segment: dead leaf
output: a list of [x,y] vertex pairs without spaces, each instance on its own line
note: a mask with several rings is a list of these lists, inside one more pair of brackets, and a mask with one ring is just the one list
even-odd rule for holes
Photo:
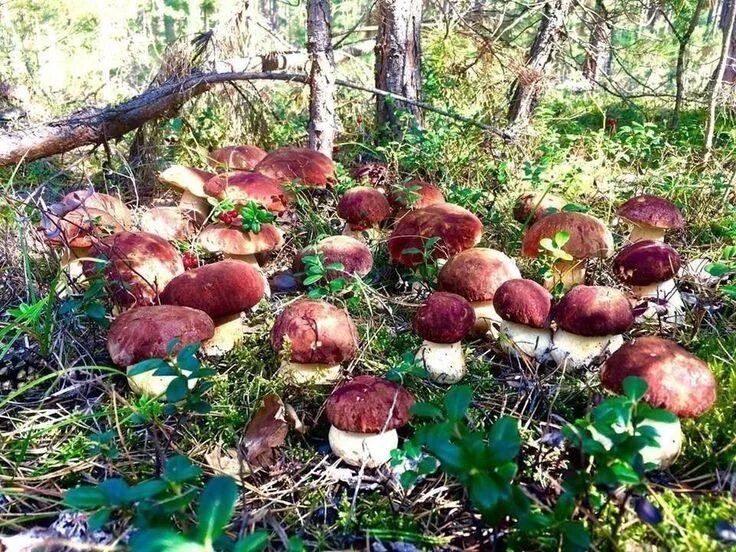
[[[218,445],[205,454],[205,459],[208,465],[217,473],[230,476],[234,478],[238,481],[241,475],[240,463],[238,457],[238,451],[232,448],[224,448]],[[248,465],[243,465],[243,475],[251,473]]]
[[245,454],[245,459],[252,468],[267,467],[273,465],[279,458],[277,449],[284,443],[288,432],[288,424],[286,420],[286,413],[284,403],[276,394],[268,394],[263,401],[263,405],[257,412],[247,427],[241,442],[241,447]]
[[307,428],[302,422],[293,406],[289,403],[285,403],[286,415],[288,419],[294,427],[295,430],[302,434],[306,433]]

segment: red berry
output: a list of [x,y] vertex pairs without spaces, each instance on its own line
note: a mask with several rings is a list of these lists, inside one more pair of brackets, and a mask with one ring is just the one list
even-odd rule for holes
[[189,251],[183,254],[182,259],[185,270],[188,270],[196,268],[199,266],[199,260],[194,252]]
[[238,219],[239,214],[237,210],[232,210],[226,212],[220,213],[218,218],[222,222],[229,225],[234,223]]

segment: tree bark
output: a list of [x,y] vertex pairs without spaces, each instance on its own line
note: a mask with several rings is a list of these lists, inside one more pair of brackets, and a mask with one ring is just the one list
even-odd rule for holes
[[701,13],[705,5],[705,0],[698,0],[692,16],[687,28],[683,34],[677,38],[679,44],[675,78],[676,84],[676,91],[675,104],[672,116],[671,123],[671,128],[677,128],[679,124],[680,115],[684,101],[684,82],[685,56],[690,40],[700,18]]
[[536,36],[527,59],[526,65],[520,72],[511,90],[511,101],[508,114],[509,124],[522,124],[527,122],[536,106],[543,83],[545,66],[553,59],[565,38],[565,21],[573,3],[572,0],[548,0],[544,5],[542,17]]
[[589,41],[588,50],[583,65],[583,73],[584,77],[594,82],[599,81],[601,76],[610,73],[612,24],[609,18],[609,13],[602,0],[596,0],[595,12],[593,17],[591,33]]
[[[376,48],[375,82],[377,88],[412,99],[419,99],[421,91],[421,42],[420,38],[422,17],[422,0],[378,0],[379,21]],[[403,132],[401,117],[402,113],[409,113],[416,124],[421,124],[421,112],[417,106],[398,101],[389,100],[385,97],[377,97],[376,112],[378,128],[387,125],[393,135],[398,136]]]
[[[723,37],[719,63],[714,81],[710,91],[708,110],[708,115],[706,125],[704,147],[704,161],[708,162],[712,153],[714,134],[716,119],[716,110],[718,98],[727,65],[728,66],[730,50],[733,42],[734,32],[734,26],[736,22],[736,9],[728,9],[728,21],[723,31]],[[729,62],[733,63],[732,57]]]
[[[728,45],[728,49],[725,58],[725,68],[723,74],[718,82],[722,82],[732,84],[736,83],[736,32],[732,32]],[[731,14],[734,10],[734,0],[726,0],[723,4],[719,25],[725,34],[730,26]]]
[[308,0],[308,19],[307,23],[308,33],[307,48],[310,59],[310,117],[308,137],[309,147],[321,152],[331,158],[333,147],[335,131],[335,63],[331,40],[331,21],[330,0]]

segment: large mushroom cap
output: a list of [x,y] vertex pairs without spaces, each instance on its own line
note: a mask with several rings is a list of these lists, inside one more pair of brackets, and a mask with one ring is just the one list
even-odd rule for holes
[[273,326],[271,336],[272,345],[277,352],[286,347],[291,353],[290,361],[298,363],[309,364],[338,364],[350,359],[356,354],[358,340],[357,331],[353,322],[346,310],[335,307],[323,301],[303,299],[288,306],[277,317]]
[[575,259],[584,259],[596,257],[605,258],[611,255],[613,248],[613,238],[607,227],[598,219],[586,214],[574,212],[557,212],[541,218],[526,231],[522,243],[522,254],[527,257],[537,257],[540,253],[540,241],[545,238],[553,239],[557,233],[563,231],[569,233],[569,239],[562,248]]
[[367,162],[354,166],[350,171],[350,176],[358,182],[365,182],[376,188],[382,188],[387,184],[388,176],[388,168],[385,164],[378,162]]
[[442,268],[438,275],[438,285],[439,289],[460,295],[472,302],[488,301],[492,300],[497,289],[506,280],[522,278],[515,261],[499,251],[488,248],[472,248],[463,251],[450,259]]
[[436,343],[455,343],[462,340],[473,328],[475,321],[475,312],[469,302],[458,294],[443,292],[435,292],[430,295],[425,304],[416,313],[413,322],[413,326],[416,334],[423,339]]
[[444,196],[441,190],[436,186],[430,183],[416,179],[414,179],[404,184],[392,186],[389,192],[388,200],[392,208],[400,215],[410,210],[423,208],[432,205],[445,202]]
[[620,205],[616,212],[618,216],[634,224],[664,229],[678,229],[684,227],[684,220],[681,212],[674,204],[663,198],[651,195],[644,194],[632,198]]
[[141,217],[139,226],[142,231],[157,235],[168,241],[184,240],[193,235],[195,231],[195,224],[192,218],[177,207],[169,206],[155,207],[145,212]]
[[207,198],[204,188],[206,182],[216,175],[209,172],[195,168],[187,167],[180,165],[172,165],[158,175],[159,181],[167,186],[175,188],[179,190],[188,192],[195,196],[202,198]]
[[374,376],[362,375],[334,389],[327,402],[326,415],[331,425],[343,431],[358,433],[380,433],[403,427],[410,419],[410,410],[416,400],[406,389],[399,385]]
[[263,276],[257,269],[247,263],[236,260],[224,260],[188,271],[171,280],[161,294],[161,301],[165,304],[187,306],[203,311],[215,319],[232,315],[248,310],[259,302],[263,297],[265,292]]
[[493,302],[494,308],[499,316],[507,321],[535,328],[548,328],[552,301],[552,296],[545,288],[532,280],[522,279],[512,279],[501,284],[494,295]]
[[480,241],[483,229],[482,223],[475,215],[463,208],[453,204],[440,203],[412,211],[398,221],[388,241],[389,252],[392,261],[410,267],[423,263],[423,253],[426,241],[434,237],[440,238],[432,250],[432,258],[437,259],[446,259],[474,246]]
[[384,194],[373,188],[365,186],[358,186],[345,192],[338,202],[337,211],[338,216],[348,222],[354,230],[361,230],[369,228],[377,225],[387,218],[391,213],[391,208]]
[[246,232],[240,228],[220,223],[206,226],[199,235],[199,243],[206,251],[215,253],[220,252],[230,255],[253,255],[277,249],[283,244],[283,234],[278,228],[270,224],[263,224],[259,233]]
[[316,244],[303,249],[295,257],[293,265],[293,273],[303,273],[305,269],[303,261],[304,257],[322,254],[325,265],[339,263],[343,266],[343,270],[328,270],[326,275],[328,279],[334,279],[352,275],[365,276],[371,271],[373,264],[373,258],[370,250],[366,244],[354,238],[344,235],[328,236]]
[[279,149],[270,153],[256,166],[254,170],[282,183],[296,180],[308,187],[323,188],[332,187],[335,181],[335,168],[331,159],[319,152],[304,148],[289,147]]
[[119,225],[127,229],[131,226],[132,222],[130,210],[120,199],[110,195],[90,190],[78,190],[67,193],[64,197],[61,202],[69,211],[79,209],[91,209],[108,212],[119,224]]
[[681,417],[697,417],[709,410],[716,400],[716,381],[709,367],[702,361],[675,343],[658,337],[644,336],[624,345],[611,355],[602,367],[601,380],[605,388],[615,393],[623,393],[623,380],[630,375],[645,379],[648,385],[648,390],[644,398],[649,404],[666,409]]
[[678,252],[665,243],[653,240],[642,240],[623,248],[613,260],[613,270],[616,277],[625,284],[636,286],[646,286],[671,279],[681,268],[681,258]]
[[532,224],[543,217],[563,209],[567,203],[565,199],[559,196],[549,193],[544,192],[540,193],[531,192],[521,195],[517,200],[513,209],[513,218],[518,222]]
[[581,336],[595,337],[621,334],[630,328],[634,321],[634,317],[631,305],[625,295],[617,289],[603,286],[590,286],[580,285],[570,290],[553,309],[553,318],[556,322],[559,329]]
[[45,214],[42,219],[41,225],[46,239],[50,244],[82,249],[90,247],[96,241],[102,237],[124,231],[123,227],[117,218],[109,212],[90,207],[79,207],[60,217],[50,214]]
[[83,265],[86,275],[93,274],[102,267],[106,278],[110,284],[116,302],[122,307],[149,305],[156,302],[158,295],[173,278],[185,271],[179,251],[161,237],[144,232],[121,232],[104,238],[93,244],[90,256],[107,261],[105,265],[94,261],[84,261]]
[[280,182],[259,173],[242,171],[214,176],[203,186],[206,193],[220,200],[229,199],[236,205],[243,205],[250,201],[254,201],[270,211],[277,214],[281,213],[286,210],[290,202],[291,198]]
[[265,151],[255,146],[249,145],[232,145],[216,149],[210,152],[209,157],[209,164],[217,168],[223,168],[226,170],[245,170],[249,171],[254,169],[260,161],[264,159],[267,155]]
[[111,323],[107,341],[108,351],[113,362],[119,366],[128,366],[149,358],[167,358],[167,347],[174,338],[179,340],[171,354],[175,354],[183,347],[189,344],[203,341],[212,337],[214,333],[214,323],[208,315],[198,310],[181,306],[158,305],[134,308],[121,314]]

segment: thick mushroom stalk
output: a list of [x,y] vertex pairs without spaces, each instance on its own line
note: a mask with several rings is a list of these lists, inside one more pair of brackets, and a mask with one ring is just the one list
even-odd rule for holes
[[[146,371],[132,376],[128,374],[127,380],[132,391],[138,395],[155,398],[165,395],[169,385],[178,376],[158,376],[154,375],[155,370]],[[188,379],[187,383],[190,390],[196,386],[198,379]],[[192,371],[182,370],[182,374],[187,375],[191,374]],[[126,371],[129,373],[133,366],[129,366]]]
[[545,282],[545,286],[549,289],[554,289],[559,282],[564,290],[572,289],[574,287],[585,283],[586,267],[586,262],[582,260],[567,261],[559,260],[552,264],[552,277]]
[[652,284],[644,286],[632,286],[632,293],[637,297],[648,302],[649,306],[642,315],[645,320],[660,319],[664,322],[677,325],[684,321],[685,304],[674,280],[671,279],[664,282]]
[[670,229],[681,229],[684,225],[684,219],[679,209],[672,203],[666,199],[651,195],[644,194],[633,197],[622,204],[616,211],[617,216],[627,222],[632,227],[629,241],[633,243],[643,240],[664,241],[666,231]]
[[552,347],[552,331],[548,328],[536,328],[508,321],[502,320],[500,323],[500,334],[502,337],[499,342],[502,350],[508,354],[513,354],[535,359],[538,362],[543,362],[547,360],[550,354]]
[[295,362],[287,360],[283,360],[280,365],[278,375],[288,383],[295,385],[310,383],[317,385],[325,385],[334,383],[340,379],[341,373],[341,364],[335,364],[331,365],[323,363],[308,364]]
[[632,223],[630,223],[631,231],[629,237],[629,241],[633,243],[638,241],[649,240],[663,242],[665,239],[665,229]]
[[371,468],[378,467],[388,462],[391,457],[391,451],[398,447],[398,433],[394,430],[378,433],[360,433],[343,431],[331,425],[328,436],[329,444],[334,454],[350,465]]
[[207,195],[204,190],[204,184],[215,175],[199,169],[187,167],[180,165],[173,165],[159,174],[158,178],[160,182],[170,187],[176,188],[182,192],[178,205],[179,209],[185,212],[192,212],[196,220],[204,221],[211,210],[207,200]]
[[236,347],[244,339],[244,329],[240,313],[213,319],[215,326],[214,336],[202,343],[202,350],[205,355],[210,356],[222,356]]
[[575,368],[587,366],[603,356],[614,352],[623,345],[623,337],[619,335],[611,335],[587,337],[561,330],[554,332],[552,339],[551,356],[558,366],[564,366]]
[[473,329],[473,335],[482,335],[491,332],[495,338],[495,327],[501,322],[501,318],[497,313],[493,305],[493,301],[475,301],[470,303],[474,310],[476,319]]
[[453,384],[461,380],[465,375],[467,371],[466,364],[461,342],[449,343],[435,343],[425,339],[416,354],[415,359],[422,364],[431,379],[435,382],[448,385]]

